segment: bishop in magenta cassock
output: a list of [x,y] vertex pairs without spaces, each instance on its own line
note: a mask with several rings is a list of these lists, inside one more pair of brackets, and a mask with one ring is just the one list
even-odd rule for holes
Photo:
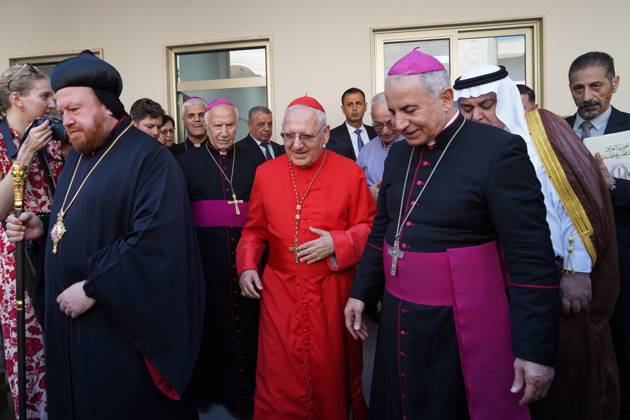
[[[298,418],[345,419],[352,413],[353,419],[362,419],[367,416],[361,384],[362,348],[343,327],[343,309],[355,270],[368,236],[375,211],[375,205],[360,167],[348,159],[327,151],[324,146],[330,136],[323,107],[311,97],[301,97],[290,103],[285,114],[282,133],[287,154],[262,164],[257,171],[251,195],[249,214],[237,250],[237,267],[244,296],[261,300],[258,359],[256,378],[255,419],[294,419]],[[266,246],[269,250],[269,259],[261,281],[256,270]]]
[[528,420],[527,403],[544,397],[551,383],[556,352],[559,305],[558,278],[540,186],[522,138],[493,127],[465,120],[453,105],[453,92],[448,74],[438,59],[414,50],[391,67],[385,83],[385,95],[394,126],[406,139],[393,145],[386,161],[374,225],[357,272],[346,311],[347,328],[357,337],[367,337],[361,318],[364,307],[382,299],[383,307],[379,329],[370,402],[370,419],[500,420]]
[[240,142],[235,144],[238,116],[234,104],[228,99],[218,98],[208,104],[205,117],[209,140],[201,145],[177,156],[185,177],[189,195],[192,202],[193,221],[196,229],[205,279],[206,300],[202,344],[195,370],[193,386],[198,406],[203,407],[211,403],[224,405],[238,418],[252,416],[256,360],[258,325],[259,302],[241,296],[235,266],[235,251],[248,211],[248,203],[256,169],[261,160],[258,152],[254,154]]

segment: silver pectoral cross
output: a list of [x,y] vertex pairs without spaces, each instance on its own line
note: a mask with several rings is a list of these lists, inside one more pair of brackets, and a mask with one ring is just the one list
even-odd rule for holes
[[229,206],[233,204],[235,207],[236,216],[241,214],[240,211],[238,204],[242,204],[243,202],[243,200],[238,200],[235,193],[232,193],[232,198],[233,200],[228,201]]
[[390,276],[397,276],[397,269],[398,259],[404,259],[404,251],[400,250],[399,241],[395,239],[394,246],[389,248],[388,253],[392,258],[392,261],[390,269]]

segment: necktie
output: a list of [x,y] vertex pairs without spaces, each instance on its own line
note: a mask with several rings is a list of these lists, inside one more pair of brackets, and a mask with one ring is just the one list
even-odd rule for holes
[[591,137],[591,131],[594,127],[594,126],[591,121],[586,120],[582,122],[580,126],[582,131],[582,135],[581,138],[583,139]]
[[273,157],[271,153],[270,146],[268,142],[263,142],[265,143],[261,143],[261,148],[262,146],[265,157],[266,160],[271,160]]
[[357,129],[353,132],[357,135],[357,140],[358,152],[359,150],[360,152],[364,145],[364,143],[361,136],[362,131],[361,129]]

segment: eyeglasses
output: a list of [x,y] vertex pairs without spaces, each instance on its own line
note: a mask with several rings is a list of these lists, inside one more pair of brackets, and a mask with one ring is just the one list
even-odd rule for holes
[[34,66],[29,63],[26,63],[22,65],[22,66],[9,80],[7,83],[7,87],[9,91],[12,91],[11,87],[11,83],[21,74],[24,69],[28,67],[32,72],[36,73],[38,71],[37,70]]
[[376,130],[380,131],[384,129],[384,128],[393,129],[393,126],[389,120],[388,122],[384,123],[378,123],[374,122],[373,124],[373,128]]
[[173,134],[175,130],[171,128],[172,129],[162,129],[160,130],[160,134]]
[[309,143],[313,141],[322,131],[326,126],[324,125],[314,134],[301,134],[289,133],[281,132],[281,137],[283,138],[284,142],[289,144],[293,142],[298,139],[305,143]]

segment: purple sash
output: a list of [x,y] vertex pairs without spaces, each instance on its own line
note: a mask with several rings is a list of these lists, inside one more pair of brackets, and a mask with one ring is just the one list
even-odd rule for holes
[[476,246],[450,249],[442,253],[420,253],[405,251],[404,258],[399,259],[397,276],[393,277],[388,274],[392,259],[389,253],[390,246],[386,243],[383,251],[387,291],[402,300],[429,306],[452,306],[463,375],[471,420],[494,420],[499,419],[530,420],[528,408],[518,405],[522,392],[515,395],[510,392],[514,374],[511,332],[508,303],[505,288],[506,283],[499,250],[495,242]]
[[197,201],[192,201],[192,207],[193,223],[195,227],[243,227],[246,221],[249,208],[247,203],[238,204],[241,215],[236,215],[234,204],[228,204],[226,200],[199,200]]

